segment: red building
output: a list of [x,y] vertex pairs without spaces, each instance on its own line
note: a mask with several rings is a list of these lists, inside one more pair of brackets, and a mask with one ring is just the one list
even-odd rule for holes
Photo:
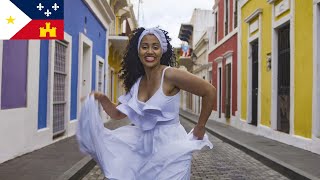
[[214,46],[210,47],[209,54],[209,62],[212,62],[212,83],[217,89],[217,100],[214,105],[214,112],[215,110],[219,121],[228,122],[231,118],[231,117],[236,115],[237,107],[237,37],[238,27],[237,8],[238,0],[215,0],[215,4],[213,8],[215,19],[214,42]]

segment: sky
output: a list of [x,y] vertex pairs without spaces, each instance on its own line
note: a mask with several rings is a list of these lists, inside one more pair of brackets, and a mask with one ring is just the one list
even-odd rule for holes
[[[140,4],[140,11],[139,26],[146,27],[148,28],[158,26],[163,29],[169,32],[169,36],[172,38],[171,44],[175,47],[180,47],[181,43],[180,39],[178,37],[179,32],[181,23],[189,23],[194,9],[196,8],[208,10],[212,10],[213,5],[215,0],[141,0],[143,4]],[[135,14],[138,21],[138,5],[139,0],[130,0],[134,7]]]

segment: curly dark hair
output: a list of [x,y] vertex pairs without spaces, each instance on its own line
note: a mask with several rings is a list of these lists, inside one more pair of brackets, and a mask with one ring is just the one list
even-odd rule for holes
[[[138,53],[138,41],[140,36],[145,29],[145,28],[141,27],[132,31],[131,35],[129,37],[129,42],[126,48],[124,55],[123,61],[121,62],[120,79],[123,80],[123,83],[126,93],[128,93],[132,87],[139,77],[143,76],[145,73],[143,66],[139,58]],[[160,64],[169,66],[175,66],[176,64],[176,59],[172,45],[170,43],[171,39],[168,35],[168,32],[159,28],[164,33],[167,40],[168,45],[167,46],[167,50],[162,56],[160,60]]]

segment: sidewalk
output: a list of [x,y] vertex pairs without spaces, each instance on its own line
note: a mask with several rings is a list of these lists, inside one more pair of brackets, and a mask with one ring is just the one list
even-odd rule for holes
[[[291,146],[260,136],[245,132],[227,125],[214,121],[209,119],[206,126],[208,132],[242,150],[249,154],[270,167],[284,174],[293,179],[305,179],[320,180],[320,155]],[[190,121],[194,123],[198,120],[198,116],[189,112],[180,109],[180,115]]]
[[[89,172],[95,165],[96,163],[88,156],[83,155],[79,150],[77,142],[75,136],[62,140],[38,150],[32,152],[0,164],[0,180],[40,180],[73,179],[78,179]],[[105,126],[111,129],[114,129],[130,122],[126,119],[118,121],[110,121],[105,124]]]

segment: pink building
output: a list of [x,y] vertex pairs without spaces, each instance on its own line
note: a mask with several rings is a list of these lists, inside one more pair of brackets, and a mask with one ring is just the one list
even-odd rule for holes
[[214,37],[214,45],[210,47],[209,54],[209,62],[212,62],[212,83],[217,89],[217,100],[214,105],[214,110],[216,114],[217,120],[220,121],[229,123],[230,119],[236,115],[237,109],[237,35],[238,29],[237,6],[238,0],[215,0],[215,4],[213,8],[215,22]]

